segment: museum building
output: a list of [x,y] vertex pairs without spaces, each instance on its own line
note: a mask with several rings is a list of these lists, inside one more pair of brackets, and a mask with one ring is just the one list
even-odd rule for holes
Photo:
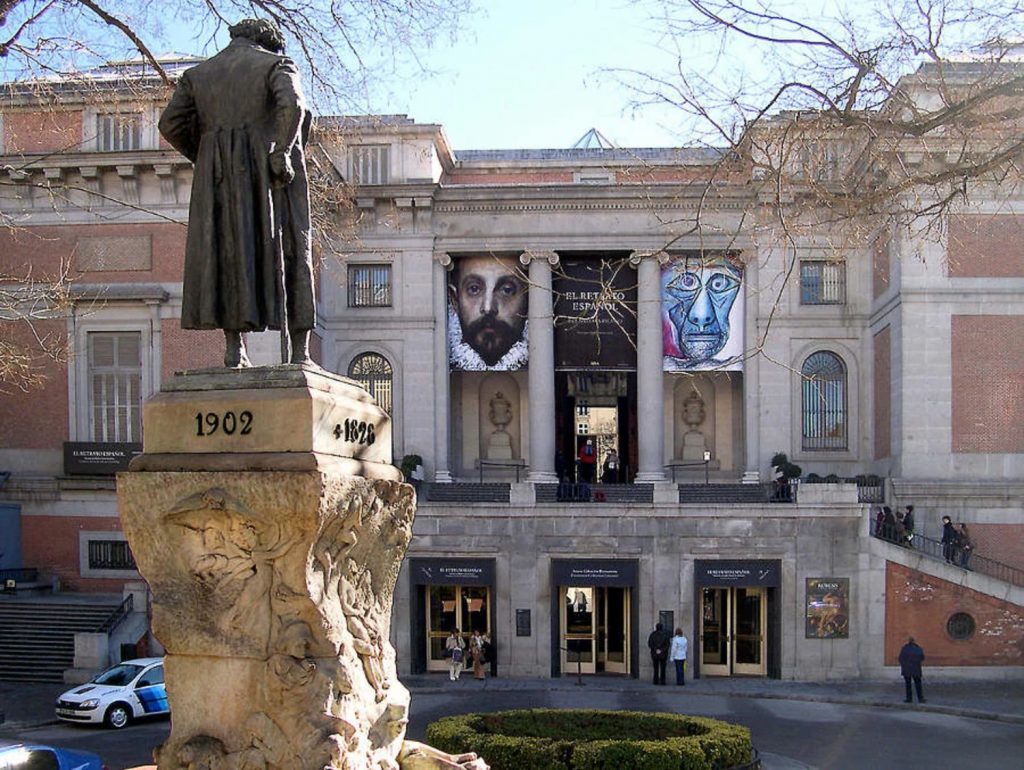
[[[455,151],[440,127],[396,115],[321,119],[324,164],[352,201],[335,214],[332,247],[321,262],[315,356],[323,367],[360,382],[392,416],[392,452],[419,489],[414,535],[396,590],[392,632],[401,674],[448,670],[443,641],[453,629],[488,633],[497,649],[492,671],[509,677],[592,675],[650,676],[647,636],[658,621],[690,638],[690,670],[696,675],[831,679],[885,676],[910,632],[951,676],[1024,668],[1024,513],[1024,395],[1024,202],[999,188],[985,189],[949,214],[940,234],[886,226],[863,232],[823,226],[784,234],[752,191],[750,166],[712,149],[615,147],[593,130],[570,149]],[[122,92],[113,78],[109,88],[43,113],[28,94],[13,94],[0,111],[0,160],[10,181],[0,188],[0,210],[20,224],[0,234],[5,273],[30,263],[42,275],[71,266],[68,302],[34,327],[68,336],[74,354],[68,363],[49,362],[49,378],[28,392],[1,393],[0,524],[9,548],[0,569],[39,568],[76,592],[115,593],[139,580],[117,519],[113,476],[141,439],[140,405],[175,370],[217,364],[221,336],[180,329],[181,273],[190,168],[154,131],[161,100]],[[876,506],[914,504],[918,535],[938,539],[943,514],[969,523],[979,553],[1002,568],[972,571],[874,536]],[[254,335],[249,351],[256,363],[273,361],[273,335]],[[786,462],[801,466],[802,478],[779,482]]]

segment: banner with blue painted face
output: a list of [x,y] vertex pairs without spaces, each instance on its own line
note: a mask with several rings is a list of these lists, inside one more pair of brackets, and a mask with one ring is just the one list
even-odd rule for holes
[[664,371],[742,370],[744,347],[744,308],[741,294],[743,271],[742,266],[726,255],[689,254],[675,256],[663,265],[661,273]]

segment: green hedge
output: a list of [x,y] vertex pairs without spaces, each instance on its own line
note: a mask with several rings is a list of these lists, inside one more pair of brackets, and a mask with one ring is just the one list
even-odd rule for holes
[[749,730],[745,727],[707,718],[672,714],[621,711],[530,709],[488,713],[475,713],[444,718],[428,725],[426,738],[429,744],[451,753],[477,752],[494,770],[722,770],[752,762],[752,746]]

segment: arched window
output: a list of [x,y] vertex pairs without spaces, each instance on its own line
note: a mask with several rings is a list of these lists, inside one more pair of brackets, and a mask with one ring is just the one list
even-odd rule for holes
[[392,393],[393,373],[392,366],[385,357],[375,353],[365,353],[355,358],[349,368],[348,376],[358,382],[374,397],[380,407],[390,415],[392,411]]
[[847,450],[847,409],[846,404],[847,378],[845,364],[836,354],[820,351],[808,356],[801,369],[802,393],[802,449],[807,450]]

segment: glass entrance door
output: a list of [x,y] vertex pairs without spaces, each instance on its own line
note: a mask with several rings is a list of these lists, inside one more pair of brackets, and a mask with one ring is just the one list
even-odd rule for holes
[[602,618],[598,628],[601,641],[601,653],[606,673],[628,674],[629,646],[630,588],[610,587],[604,589],[598,589],[601,593]]
[[739,587],[735,588],[702,588],[701,655],[701,672],[710,676],[727,676],[735,674],[762,676],[766,675],[766,592],[764,588]]
[[564,587],[562,591],[562,612],[563,644],[561,645],[562,671],[567,674],[574,674],[578,670],[583,673],[596,673],[596,653],[597,649],[596,616],[593,587]]
[[734,588],[734,621],[735,635],[733,666],[733,673],[764,676],[766,672],[765,650],[766,634],[765,588]]
[[731,601],[731,589],[705,588],[702,591],[702,619],[700,640],[701,660],[701,673],[710,676],[730,675],[731,631],[729,623]]
[[486,586],[459,586],[433,585],[427,587],[426,595],[427,643],[427,671],[448,671],[448,662],[443,655],[445,640],[454,629],[459,629],[466,643],[474,630],[479,630],[481,634],[490,634],[490,588]]

